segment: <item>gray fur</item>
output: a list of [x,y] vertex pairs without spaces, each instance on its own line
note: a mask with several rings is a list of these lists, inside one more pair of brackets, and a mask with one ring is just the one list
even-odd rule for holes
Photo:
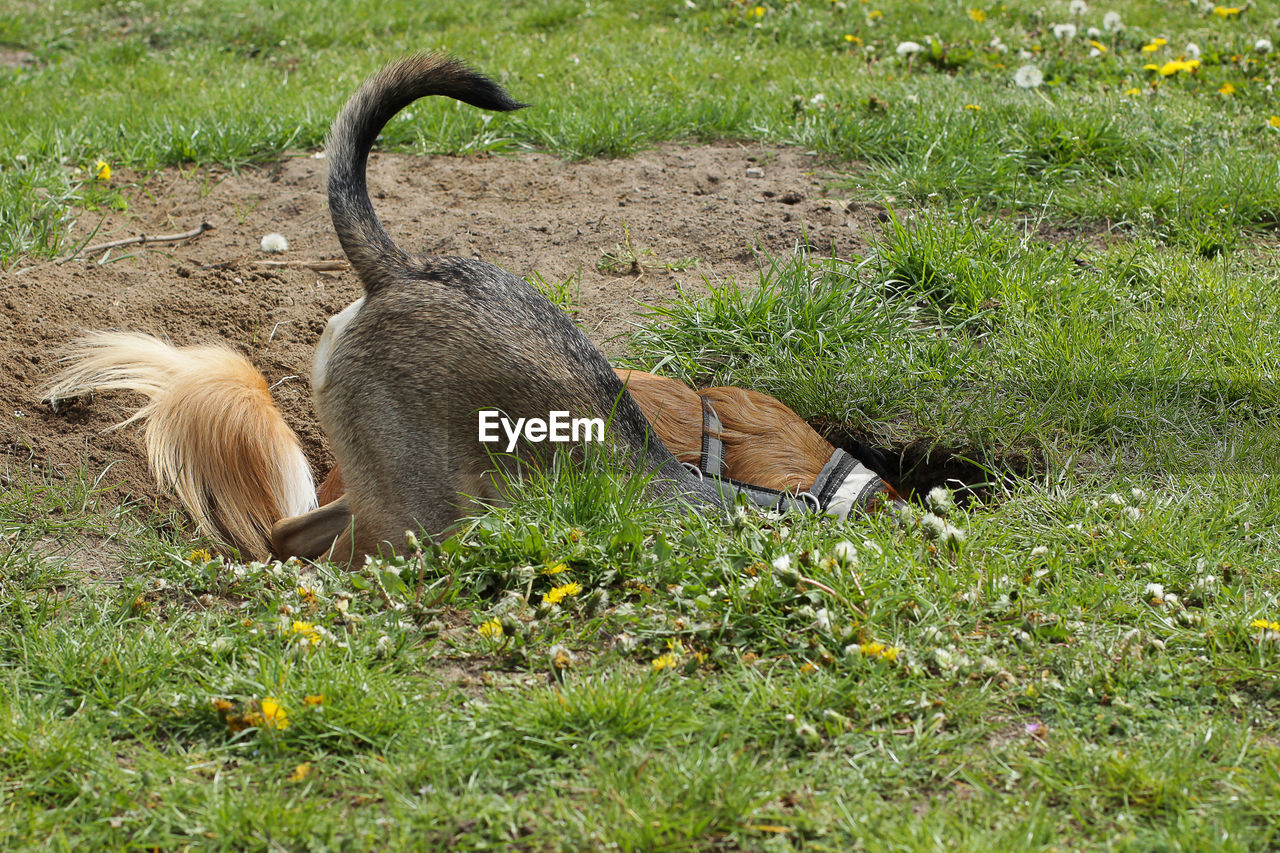
[[[568,410],[576,416],[605,418],[610,423],[608,441],[628,454],[640,471],[656,473],[656,488],[709,508],[725,505],[719,492],[682,468],[656,436],[602,354],[572,322],[527,282],[489,263],[453,257],[412,257],[395,245],[379,223],[368,197],[364,174],[369,149],[387,120],[418,97],[441,94],[487,109],[506,110],[520,108],[500,87],[447,56],[417,55],[391,64],[366,82],[341,111],[329,136],[329,199],[334,228],[366,291],[364,304],[336,337],[314,393],[320,422],[341,468],[354,521],[334,546],[335,559],[351,559],[403,541],[405,531],[419,527],[436,536],[469,510],[469,498],[501,499],[493,477],[495,458],[477,436],[478,410],[495,407],[510,418],[545,418],[552,410]],[[524,462],[536,461],[546,447],[522,444],[515,453]],[[502,461],[509,473],[519,473],[515,461]]]

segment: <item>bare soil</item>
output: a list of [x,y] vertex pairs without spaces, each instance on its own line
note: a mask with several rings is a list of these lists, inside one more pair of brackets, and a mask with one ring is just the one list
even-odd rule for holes
[[[111,180],[127,188],[124,212],[83,212],[69,246],[188,231],[206,220],[214,229],[186,242],[117,248],[92,260],[20,264],[0,276],[0,472],[7,479],[62,478],[86,469],[92,477],[109,466],[107,498],[163,501],[145,467],[138,427],[105,433],[140,401],[125,395],[106,395],[53,410],[38,400],[38,389],[53,374],[59,347],[86,330],[148,331],[178,344],[224,341],[247,355],[265,374],[288,421],[297,430],[318,473],[331,464],[313,415],[306,379],[314,346],[329,317],[361,295],[353,273],[262,267],[262,261],[314,261],[343,258],[329,222],[324,193],[325,161],[304,153],[257,169],[165,171],[143,176],[117,172]],[[813,157],[795,149],[725,143],[694,147],[668,143],[630,159],[572,163],[544,154],[458,158],[375,155],[368,179],[376,208],[394,239],[409,251],[482,258],[521,275],[537,273],[552,284],[580,276],[578,323],[608,354],[617,355],[640,303],[659,303],[674,296],[678,287],[696,294],[712,282],[733,278],[748,286],[756,281],[759,253],[789,253],[802,241],[843,256],[866,250],[866,235],[879,232],[878,210],[827,195],[835,176]],[[596,265],[623,242],[627,229],[644,271],[621,274],[600,271]],[[286,236],[289,252],[270,256],[260,249],[262,236],[275,231]]]

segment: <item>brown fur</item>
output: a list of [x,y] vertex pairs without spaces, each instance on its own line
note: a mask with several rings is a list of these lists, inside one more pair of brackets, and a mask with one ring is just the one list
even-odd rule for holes
[[263,558],[270,552],[269,535],[276,520],[306,511],[314,505],[314,487],[309,467],[297,440],[274,405],[264,378],[251,363],[234,351],[220,346],[177,348],[146,334],[100,333],[90,334],[71,345],[64,360],[69,364],[43,391],[43,398],[56,401],[104,390],[124,390],[145,394],[150,401],[117,427],[144,419],[147,457],[159,483],[173,491],[189,510],[202,531],[225,546],[235,547],[248,557]]

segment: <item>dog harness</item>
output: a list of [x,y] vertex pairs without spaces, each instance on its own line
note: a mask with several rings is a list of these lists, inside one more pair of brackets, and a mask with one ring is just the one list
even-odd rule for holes
[[883,480],[853,456],[840,449],[835,450],[808,490],[797,493],[776,490],[732,479],[724,475],[725,459],[722,423],[709,400],[702,398],[703,428],[700,464],[682,463],[700,477],[720,484],[722,491],[743,495],[758,507],[778,512],[788,512],[803,509],[845,519],[855,510],[865,508],[884,488]]

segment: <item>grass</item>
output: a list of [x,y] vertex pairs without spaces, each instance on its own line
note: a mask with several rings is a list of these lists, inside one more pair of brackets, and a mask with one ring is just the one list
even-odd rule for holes
[[[106,4],[59,0],[37,14],[13,10],[0,16],[0,42],[31,53],[30,64],[0,68],[0,264],[11,265],[23,254],[56,255],[75,203],[92,189],[91,166],[99,159],[141,168],[188,163],[240,164],[319,144],[341,98],[383,61],[411,50],[447,47],[492,73],[537,109],[493,117],[439,103],[418,104],[383,133],[385,146],[424,152],[510,151],[535,146],[571,157],[624,156],[663,138],[749,137],[791,143],[864,163],[855,187],[867,197],[933,205],[977,198],[989,210],[1049,210],[1060,218],[1114,222],[1130,230],[1216,252],[1249,231],[1274,229],[1280,215],[1272,152],[1276,54],[1254,49],[1271,25],[1259,9],[1224,18],[1188,5],[1125,3],[1125,28],[1092,39],[1107,50],[1096,57],[1085,28],[1102,26],[1102,7],[1074,19],[1066,8],[1021,2],[988,8],[978,22],[958,8],[921,2],[884,10],[806,0],[757,6],[734,2],[631,4],[529,3],[424,9],[406,1],[383,6],[375,20],[349,0],[262,9],[253,4],[189,2],[180,11],[159,3]],[[1199,44],[1201,67],[1170,75],[1143,69],[1185,56],[1188,42]],[[1041,68],[1045,83],[1028,91],[1013,86],[1014,69],[1030,62]],[[1076,38],[1057,39],[1049,25],[1071,19],[1079,26]],[[899,58],[895,47],[908,38],[929,46],[923,54]],[[1169,43],[1143,53],[1161,33]]]
[[[68,221],[122,200],[94,166],[239,165],[318,145],[340,99],[384,60],[412,49],[448,47],[495,75],[537,109],[491,118],[444,104],[419,104],[385,131],[385,146],[419,152],[550,150],[571,158],[626,155],[659,139],[743,137],[802,145],[844,163],[848,194],[893,211],[867,254],[829,259],[808,248],[762,261],[760,281],[711,283],[710,293],[655,307],[632,342],[631,361],[693,381],[747,384],[880,447],[933,444],[1000,473],[1014,456],[1034,460],[1025,475],[946,515],[965,540],[955,548],[930,538],[917,520],[696,519],[655,504],[606,459],[555,467],[449,538],[348,574],[326,565],[248,564],[211,557],[180,517],[100,501],[109,472],[58,483],[6,472],[0,506],[0,845],[7,849],[223,848],[840,849],[1274,849],[1280,796],[1280,595],[1274,573],[1279,508],[1275,338],[1280,334],[1274,108],[1277,56],[1253,43],[1277,35],[1264,7],[1222,15],[1186,4],[1124,3],[1125,28],[1087,38],[1109,7],[1050,4],[615,3],[383,4],[373,19],[360,4],[64,3],[0,10],[0,50],[31,52],[33,63],[0,66],[0,265],[64,253]],[[569,310],[578,281],[549,282],[533,282]],[[1044,84],[1025,91],[1011,81],[1022,64],[1040,68]],[[1161,75],[1195,41],[1201,67]],[[1052,26],[1072,21],[1078,34],[1058,40]]]

